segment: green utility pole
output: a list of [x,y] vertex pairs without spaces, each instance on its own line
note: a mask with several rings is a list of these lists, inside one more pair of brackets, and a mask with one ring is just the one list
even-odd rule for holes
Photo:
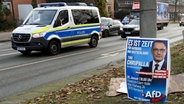
[[156,1],[158,0],[140,0],[140,37],[149,38],[155,38],[157,37],[156,32],[157,34],[157,27],[156,23],[157,17],[156,12],[157,14],[157,10]]

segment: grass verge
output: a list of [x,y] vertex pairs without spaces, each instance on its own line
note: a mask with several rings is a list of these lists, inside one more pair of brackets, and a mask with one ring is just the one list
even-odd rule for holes
[[[47,93],[41,96],[30,100],[25,103],[27,104],[144,104],[144,102],[136,102],[129,99],[128,99],[126,94],[121,94],[118,96],[113,97],[109,97],[105,95],[106,91],[108,91],[108,86],[111,78],[115,78],[124,77],[124,65],[123,67],[124,62],[123,61],[119,63],[122,64],[117,68],[113,68],[101,74],[92,76],[92,77],[83,80],[79,82],[74,83],[74,84],[67,85],[63,88],[60,89],[60,90]],[[183,43],[175,45],[171,49],[171,74],[177,74],[184,73],[184,63],[183,65],[184,57],[184,43]],[[177,93],[169,94],[166,103],[171,104],[184,104],[184,92],[179,92],[181,93]]]

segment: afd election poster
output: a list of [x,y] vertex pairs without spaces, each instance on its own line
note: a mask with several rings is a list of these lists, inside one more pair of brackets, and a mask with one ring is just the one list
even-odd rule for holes
[[167,97],[169,81],[170,73],[170,56],[169,41],[166,39],[145,38],[140,38],[130,37],[127,40],[125,62],[125,71],[126,81],[128,93],[128,97],[134,100],[149,102],[153,103],[156,102],[165,102]]

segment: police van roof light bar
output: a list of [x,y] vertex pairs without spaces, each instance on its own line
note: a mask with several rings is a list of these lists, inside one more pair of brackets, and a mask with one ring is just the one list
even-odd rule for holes
[[40,7],[54,7],[57,6],[55,7],[60,6],[87,6],[87,4],[86,3],[78,2],[67,3],[63,2],[55,2],[51,3],[42,3],[37,6]]
[[37,6],[40,7],[48,7],[61,6],[66,6],[68,5],[64,2],[54,2],[52,3],[42,3]]

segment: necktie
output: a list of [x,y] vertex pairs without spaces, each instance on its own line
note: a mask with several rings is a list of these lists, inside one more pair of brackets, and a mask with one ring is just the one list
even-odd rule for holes
[[159,70],[158,69],[159,64],[155,64],[155,70]]

